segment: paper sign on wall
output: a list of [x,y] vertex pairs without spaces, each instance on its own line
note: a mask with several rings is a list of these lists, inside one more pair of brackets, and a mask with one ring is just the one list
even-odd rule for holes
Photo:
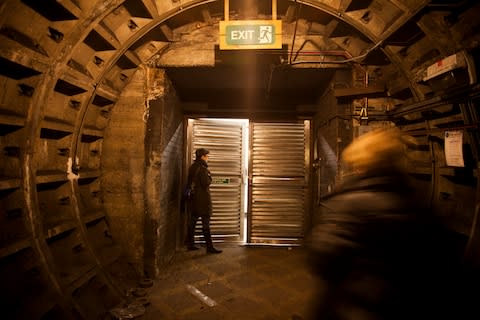
[[462,150],[463,144],[463,131],[445,131],[445,154],[446,164],[449,166],[460,167],[464,167],[463,148]]

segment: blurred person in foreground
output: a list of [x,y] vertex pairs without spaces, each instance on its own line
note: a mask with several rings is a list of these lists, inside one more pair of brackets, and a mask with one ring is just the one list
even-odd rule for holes
[[308,241],[309,262],[319,281],[319,292],[313,301],[308,319],[332,320],[337,319],[347,320],[420,319],[460,319],[455,298],[456,281],[461,255],[457,253],[451,233],[437,223],[431,211],[422,205],[415,191],[409,184],[404,166],[407,146],[412,141],[396,128],[374,130],[359,137],[343,151],[342,160],[351,172],[342,185],[322,203],[323,209],[319,222],[313,229]]

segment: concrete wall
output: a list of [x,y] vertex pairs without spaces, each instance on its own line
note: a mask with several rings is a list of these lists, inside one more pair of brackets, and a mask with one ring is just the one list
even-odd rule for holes
[[174,90],[162,70],[144,68],[138,70],[112,111],[111,119],[104,138],[104,156],[102,160],[102,181],[103,199],[113,238],[124,248],[128,262],[133,264],[138,273],[154,277],[158,273],[157,268],[170,260],[173,256],[177,245],[178,231],[182,229],[179,222],[179,198],[181,186],[183,151],[183,114]]
[[[338,102],[332,90],[340,84],[348,86],[351,81],[351,73],[348,71],[344,72],[338,71],[334,77],[329,89],[326,92],[318,101],[318,111],[314,117],[313,122],[313,143],[318,151],[318,159],[314,159],[317,168],[320,172],[320,195],[323,196],[332,191],[340,178],[342,173],[342,168],[339,160],[342,151],[352,140],[352,128],[351,109],[350,104]],[[316,180],[315,185],[319,184]],[[318,179],[318,173],[315,178]]]
[[144,241],[143,228],[145,212],[144,198],[145,166],[145,156],[144,137],[146,129],[146,124],[143,120],[144,108],[144,89],[145,75],[142,69],[139,69],[112,110],[109,125],[105,131],[103,148],[102,165],[102,187],[104,204],[113,238],[121,245],[128,261],[134,265],[138,273],[143,274],[143,257],[144,253],[143,246]]
[[170,261],[174,254],[177,246],[178,233],[183,229],[180,224],[180,212],[179,207],[181,190],[183,155],[183,113],[173,87],[162,70],[158,70],[154,76],[156,85],[160,86],[164,89],[157,97],[149,102],[149,114],[145,139],[146,174],[145,178],[146,212],[144,229],[145,251],[145,268],[147,275],[153,277],[157,275],[159,267]]

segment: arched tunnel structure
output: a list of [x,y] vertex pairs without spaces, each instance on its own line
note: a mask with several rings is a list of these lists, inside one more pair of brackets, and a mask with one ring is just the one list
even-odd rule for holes
[[[465,238],[465,253],[476,262],[480,254],[477,216],[480,207],[479,164],[480,87],[478,81],[480,62],[480,4],[474,0],[229,0],[4,0],[0,2],[0,146],[0,192],[1,222],[0,264],[3,301],[10,305],[11,318],[26,319],[94,319],[119,302],[131,284],[144,277],[155,278],[182,245],[184,219],[180,209],[180,194],[185,178],[188,118],[241,118],[262,123],[310,121],[308,146],[306,230],[320,211],[320,200],[337,184],[343,172],[337,156],[355,137],[374,128],[394,125],[416,138],[417,146],[410,154],[409,173],[427,203],[436,208],[447,226]],[[273,49],[227,50],[220,48],[219,22],[225,20],[282,20],[281,47]],[[461,133],[454,165],[446,154],[450,132]]]

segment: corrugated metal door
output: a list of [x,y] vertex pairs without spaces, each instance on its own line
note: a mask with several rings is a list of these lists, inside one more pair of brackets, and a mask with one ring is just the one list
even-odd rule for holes
[[297,123],[251,123],[252,136],[251,169],[251,182],[250,213],[248,219],[248,242],[253,243],[298,243],[304,236],[304,223],[305,219],[308,178],[307,171],[309,159],[309,121],[304,121]]
[[[213,181],[210,189],[212,198],[213,212],[211,223],[212,236],[214,240],[243,241],[242,223],[244,215],[244,200],[245,186],[243,176],[246,172],[243,159],[246,151],[243,146],[244,136],[248,126],[248,121],[232,121],[217,119],[196,119],[189,122],[190,148],[191,164],[195,158],[195,149],[200,148],[207,148],[210,152],[208,162]],[[201,223],[197,223],[196,233],[201,239]]]

